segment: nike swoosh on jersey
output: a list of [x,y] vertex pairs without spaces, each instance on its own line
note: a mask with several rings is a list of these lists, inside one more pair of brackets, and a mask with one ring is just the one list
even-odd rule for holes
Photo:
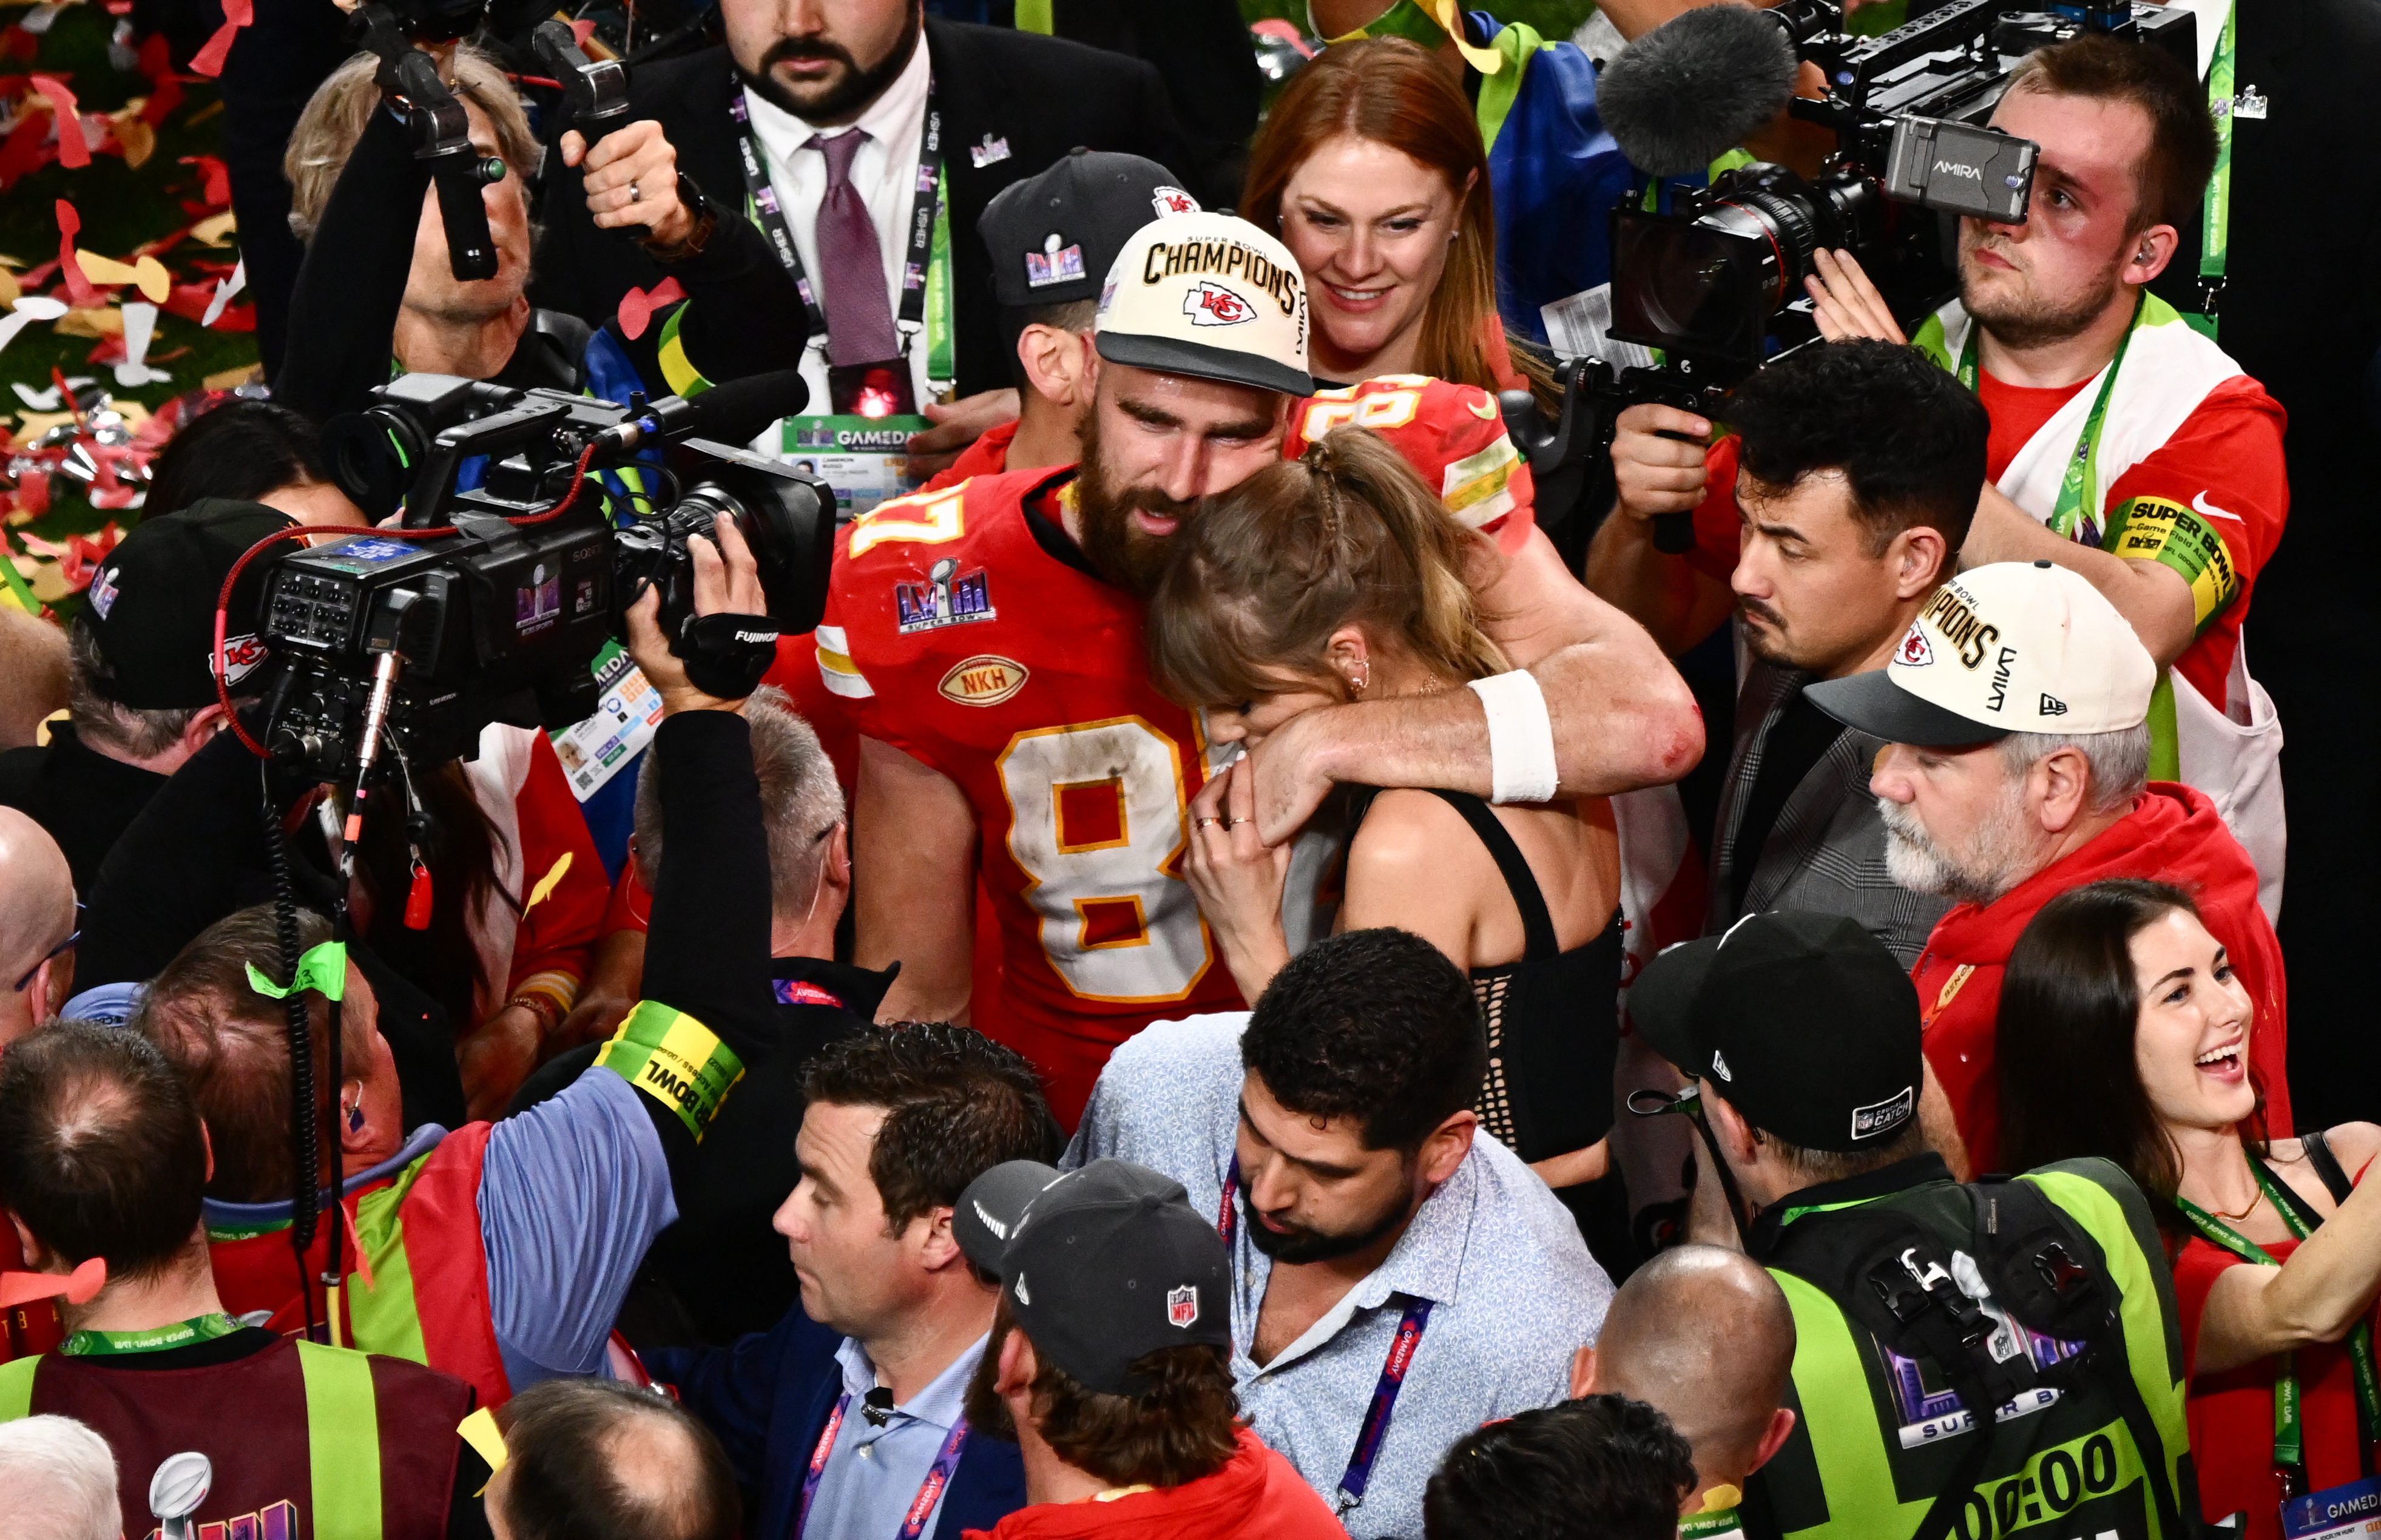
[[2204,516],[2220,518],[2245,524],[2245,519],[2241,516],[2209,505],[2206,501],[2206,494],[2204,490],[2195,495],[2191,505],[2194,510]]

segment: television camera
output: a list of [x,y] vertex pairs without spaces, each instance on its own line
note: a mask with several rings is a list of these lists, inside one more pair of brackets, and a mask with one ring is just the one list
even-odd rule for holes
[[[2026,219],[2037,146],[1985,126],[2010,73],[2030,51],[2088,32],[2163,47],[2194,62],[2194,20],[2188,11],[2131,0],[2088,0],[2045,12],[2019,9],[2013,0],[1954,0],[1874,39],[1847,37],[1839,0],[1788,0],[1768,11],[1716,5],[1688,11],[1639,40],[1606,68],[1597,94],[1605,121],[1630,163],[1658,177],[1695,176],[1782,111],[1833,130],[1838,147],[1813,178],[1760,161],[1725,170],[1703,188],[1672,189],[1664,207],[1631,199],[1611,211],[1610,338],[1660,351],[1651,367],[1590,356],[1563,362],[1561,416],[1552,427],[1508,397],[1506,415],[1531,462],[1553,525],[1610,471],[1603,462],[1619,409],[1644,401],[1714,416],[1729,387],[1768,359],[1818,336],[1804,287],[1817,250],[1850,250],[1905,328],[1957,293],[1956,221],[1963,216],[2015,225]],[[1680,513],[1654,519],[1654,544],[1675,554],[1691,544],[1691,517]],[[1791,93],[1802,65],[1816,66],[1825,88],[1816,99]]]
[[[755,555],[772,617],[788,630],[809,630],[824,610],[836,529],[836,498],[818,479],[735,446],[806,400],[799,374],[788,372],[723,384],[698,397],[617,404],[548,389],[519,390],[445,375],[406,374],[376,391],[372,407],[327,424],[324,447],[335,482],[376,519],[403,509],[400,527],[282,555],[267,576],[262,634],[283,667],[267,698],[266,750],[309,779],[362,784],[386,746],[404,768],[471,755],[481,729],[492,722],[557,727],[585,718],[597,705],[590,663],[648,582],[661,588],[664,634],[679,639],[691,614],[690,539],[709,534],[721,513],[733,516]],[[617,483],[678,487],[667,502],[605,485],[604,471]],[[638,456],[659,445],[675,448],[676,471]]]

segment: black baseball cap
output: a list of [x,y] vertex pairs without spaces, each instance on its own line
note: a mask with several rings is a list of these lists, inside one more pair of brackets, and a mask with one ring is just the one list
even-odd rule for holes
[[[215,703],[216,693],[209,663],[214,642],[214,612],[222,584],[242,555],[260,541],[297,521],[264,504],[209,497],[182,509],[142,519],[109,554],[89,583],[83,619],[113,678],[92,680],[94,688],[121,705],[140,710],[196,708]],[[263,595],[274,552],[269,550],[249,563],[233,593],[226,619],[226,680],[236,691],[270,656],[258,633]]]
[[1029,1160],[1006,1163],[981,1175],[964,1192],[954,1216],[954,1235],[971,1261],[1000,1279],[1016,1320],[1036,1350],[1084,1386],[1108,1395],[1142,1395],[1153,1387],[1129,1366],[1146,1353],[1167,1347],[1199,1343],[1229,1351],[1229,1259],[1219,1235],[1190,1207],[1182,1185],[1146,1167],[1104,1158],[1069,1173]]
[[1137,155],[1076,148],[1039,174],[1001,189],[978,220],[979,235],[991,259],[995,298],[1001,306],[1019,309],[1097,299],[1111,265],[1131,238],[1154,217],[1200,211],[1199,203],[1164,165]]
[[1852,1154],[1878,1146],[1914,1118],[1923,1072],[1919,1001],[1910,977],[1882,944],[1849,917],[1783,910],[1745,917],[1722,935],[1673,946],[1652,960],[1631,987],[1628,1007],[1634,1028],[1668,1061],[1729,1102],[1755,1127],[1807,1149]]

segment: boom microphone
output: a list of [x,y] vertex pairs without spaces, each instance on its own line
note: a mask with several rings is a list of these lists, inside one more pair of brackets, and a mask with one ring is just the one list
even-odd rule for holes
[[1800,62],[1777,21],[1761,11],[1725,2],[1690,9],[1638,39],[1606,67],[1597,83],[1596,104],[1606,126],[1630,164],[1654,176],[1676,177],[1703,173],[1711,161],[1776,117],[1790,99]]
[[737,445],[748,443],[776,420],[800,413],[808,403],[808,390],[798,370],[785,370],[723,382],[692,397],[672,396],[652,402],[643,414],[599,434],[599,442],[619,451],[632,450],[650,440],[702,437]]

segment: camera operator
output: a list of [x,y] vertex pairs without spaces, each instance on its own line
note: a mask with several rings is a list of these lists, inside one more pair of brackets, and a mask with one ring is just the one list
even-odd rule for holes
[[[704,1340],[720,1344],[775,1325],[795,1301],[799,1284],[784,1247],[770,1230],[771,1216],[802,1175],[788,1130],[800,1118],[808,1064],[827,1045],[871,1022],[893,975],[834,961],[836,932],[849,902],[851,876],[843,791],[817,737],[777,691],[764,686],[742,705],[762,801],[762,834],[769,852],[772,1000],[781,1031],[778,1050],[749,1075],[704,1141],[702,1160],[713,1175],[682,1203],[678,1222],[656,1241],[647,1272],[667,1287]],[[647,879],[659,872],[665,848],[659,761],[648,757],[637,788],[633,867]],[[592,1043],[558,1055],[531,1077],[513,1104],[516,1111],[543,1100],[593,1063],[603,1045]],[[732,894],[693,889],[724,920]],[[632,931],[640,968],[648,944],[643,931]],[[680,935],[707,936],[708,920]]]
[[[346,1077],[335,1087],[317,1076],[319,1102],[338,1107],[336,1163],[326,1149],[324,1179],[338,1174],[361,1257],[336,1292],[342,1340],[417,1356],[472,1381],[487,1404],[536,1379],[602,1371],[607,1330],[646,1248],[706,1176],[698,1147],[730,1089],[776,1046],[768,962],[770,879],[746,727],[729,701],[703,692],[661,642],[651,593],[629,613],[632,642],[669,712],[655,738],[672,854],[657,876],[643,1002],[605,1045],[596,1068],[544,1105],[495,1125],[400,1127],[394,1069],[374,1028],[375,994],[353,966],[316,953],[329,927],[309,915],[300,926],[315,979],[347,990],[340,1030]],[[271,982],[289,975],[268,909],[237,913],[202,933],[152,983],[133,1024],[184,1068],[213,1131],[217,1163],[209,1198],[216,1275],[235,1310],[276,1313],[283,1325],[323,1314],[324,1302],[295,1297],[286,1229],[291,1184],[289,1065],[281,1004],[258,992],[250,963]],[[733,525],[720,527],[732,567],[702,541],[693,542],[697,609],[749,616],[763,608],[757,578]],[[238,807],[253,825],[254,767],[241,764]],[[328,1008],[310,1000],[318,1033],[327,1033]]]
[[291,220],[310,242],[291,305],[291,345],[276,384],[276,397],[319,421],[368,405],[368,393],[397,371],[459,375],[510,386],[583,390],[607,399],[690,394],[717,381],[795,366],[800,357],[800,298],[757,231],[736,218],[723,220],[676,167],[676,152],[655,122],[632,122],[588,146],[575,131],[562,137],[561,160],[583,168],[588,216],[615,241],[635,235],[653,261],[665,263],[691,299],[652,314],[634,338],[620,323],[532,308],[526,296],[533,233],[526,183],[541,154],[508,79],[495,61],[466,44],[446,60],[452,85],[470,116],[473,152],[503,161],[506,173],[482,190],[498,270],[487,280],[457,280],[429,169],[409,152],[404,123],[382,106],[375,55],[350,58],[316,92],[289,143],[286,167],[295,192]]
[[1728,1234],[1777,1277],[1795,1317],[1789,1406],[1802,1424],[1750,1479],[1746,1532],[1836,1540],[1907,1540],[1917,1534],[1983,1533],[1972,1512],[1981,1503],[1991,1534],[2060,1536],[2111,1531],[2170,1540],[2196,1532],[2175,1298],[2155,1218],[2143,1193],[2109,1161],[2083,1158],[1963,1190],[1924,1142],[1919,995],[1889,953],[1848,919],[1791,911],[1750,916],[1724,935],[1685,943],[1653,959],[1631,988],[1631,1018],[1650,1045],[1700,1088],[1673,1106],[1699,1120],[1724,1191],[1743,1202]]
[[[2280,409],[2224,353],[2145,287],[2171,261],[2211,174],[2216,145],[2203,89],[2163,48],[2088,36],[2037,51],[2013,71],[1991,125],[2040,145],[2028,220],[2017,226],[1962,219],[1958,245],[1961,298],[1918,328],[1915,344],[1979,395],[1993,421],[1986,486],[1960,556],[1964,566],[2046,558],[2082,573],[2116,605],[2165,676],[2153,720],[2158,774],[2209,791],[2256,860],[2268,914],[2279,911],[2283,826],[2271,705],[2247,675],[2240,640],[2255,578],[2281,537],[2288,504]],[[1613,597],[1678,648],[1698,640],[1716,614],[1712,585],[1738,529],[1730,483],[1705,467],[1708,421],[1671,408],[1642,404],[1623,412],[1613,449],[1621,514],[1598,533],[1607,568],[1635,574]],[[1825,335],[1904,340],[1900,328],[1852,258],[1823,253],[1810,288]],[[1651,547],[1648,517],[1695,510],[1701,555],[1692,576]]]

